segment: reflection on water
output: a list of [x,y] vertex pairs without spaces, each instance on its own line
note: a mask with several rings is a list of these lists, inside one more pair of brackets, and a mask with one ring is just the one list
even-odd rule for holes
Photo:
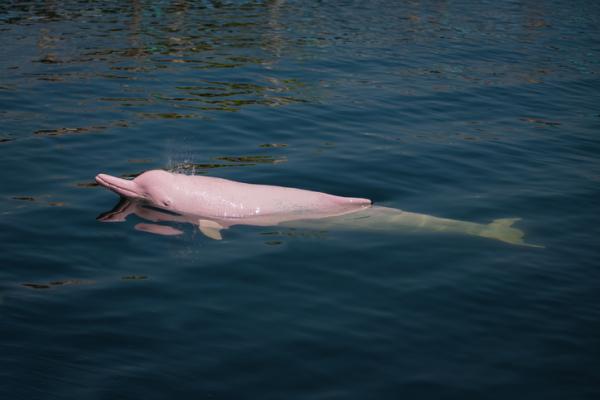
[[[404,232],[425,231],[469,235],[497,240],[515,245],[539,248],[545,248],[541,245],[528,243],[524,239],[525,233],[514,226],[522,218],[507,218],[497,219],[488,224],[482,224],[414,213],[397,209],[370,205],[352,209],[337,209],[331,210],[309,203],[305,204],[306,209],[273,211],[269,213],[257,213],[249,216],[230,218],[226,216],[212,214],[184,213],[173,202],[167,210],[153,200],[143,201],[121,197],[112,210],[98,215],[97,220],[104,222],[124,222],[131,214],[151,223],[139,223],[135,225],[135,230],[166,236],[182,235],[184,231],[163,223],[189,224],[196,226],[206,236],[215,240],[222,240],[221,230],[237,225],[246,225],[263,227],[280,226],[291,228],[293,232],[299,228],[325,233],[331,230],[351,230],[383,232],[394,235]],[[235,204],[235,200],[222,195],[217,187],[213,186],[214,193],[204,194],[206,203],[209,208],[212,201],[227,204]],[[206,204],[194,204],[200,211]],[[244,199],[244,193],[237,193],[238,199]],[[190,195],[189,191],[177,194],[181,196]],[[268,197],[265,201],[274,201]],[[107,183],[102,184],[108,188]]]
[[[5,30],[25,30],[34,33],[35,37],[16,34],[24,46],[35,40],[36,46],[18,54],[18,58],[3,61],[22,75],[48,83],[84,85],[92,80],[101,79],[114,86],[116,96],[84,99],[87,105],[103,112],[136,112],[137,118],[160,119],[201,118],[205,111],[236,111],[245,106],[267,105],[274,107],[308,101],[315,95],[297,76],[286,77],[281,71],[273,75],[268,72],[278,60],[287,40],[282,34],[285,29],[277,22],[282,1],[229,3],[209,2],[164,2],[157,5],[139,1],[102,3],[100,8],[93,2],[82,8],[77,2],[59,3],[49,1],[41,3],[26,3],[20,6],[11,2],[0,5],[0,18]],[[227,80],[214,80],[210,77],[219,69],[230,69]],[[60,128],[39,130],[59,134],[77,132],[78,128]],[[156,85],[166,74],[173,78],[171,88]],[[90,18],[103,21],[82,30]],[[94,64],[94,72],[81,67]],[[129,119],[126,114],[119,119]]]
[[[581,53],[546,38],[556,27],[550,22],[548,5],[524,1],[516,18],[479,6],[468,6],[441,1],[397,3],[392,6],[380,1],[355,13],[354,7],[280,1],[216,2],[168,1],[158,3],[141,1],[77,2],[28,2],[10,1],[0,4],[0,29],[16,41],[0,63],[2,70],[26,80],[29,93],[43,92],[53,100],[49,105],[56,117],[48,118],[33,133],[47,135],[59,135],[98,131],[107,126],[131,126],[137,121],[199,120],[215,118],[221,111],[236,112],[249,107],[276,107],[323,102],[333,97],[355,106],[393,94],[395,102],[382,102],[381,108],[400,107],[405,111],[411,111],[409,98],[420,99],[423,104],[413,111],[438,109],[437,100],[426,96],[459,92],[476,87],[499,87],[537,85],[568,80],[572,73],[592,76],[599,73],[596,49]],[[70,100],[76,101],[92,119],[103,122],[87,127],[61,125],[58,115],[72,111]],[[576,42],[580,39],[564,28],[592,28],[583,8],[576,14],[566,16],[561,37]],[[42,110],[31,109],[23,112],[22,118],[39,121]],[[7,81],[0,88],[9,94],[19,90]],[[0,135],[0,142],[7,143],[14,139]],[[518,115],[522,118],[537,118],[537,115]],[[351,47],[353,43],[362,43],[360,48]]]
[[33,289],[49,289],[54,287],[58,287],[68,285],[84,285],[96,283],[93,281],[89,281],[73,279],[54,281],[46,283],[23,283],[22,286]]
[[97,131],[102,130],[107,128],[105,127],[91,127],[87,128],[81,127],[79,128],[68,128],[50,129],[46,129],[38,130],[34,132],[35,135],[48,136],[57,136],[75,134],[79,134]]

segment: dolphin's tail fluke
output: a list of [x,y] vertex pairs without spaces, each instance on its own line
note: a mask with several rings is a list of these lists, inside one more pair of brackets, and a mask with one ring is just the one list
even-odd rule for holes
[[508,243],[518,245],[532,247],[543,248],[545,246],[525,243],[523,239],[524,234],[523,231],[512,226],[517,221],[521,220],[521,218],[503,218],[501,219],[497,219],[486,225],[480,234],[480,236],[499,240]]

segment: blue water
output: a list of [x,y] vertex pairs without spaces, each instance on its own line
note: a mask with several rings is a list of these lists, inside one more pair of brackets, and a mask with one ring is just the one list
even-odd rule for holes
[[[0,2],[0,397],[4,399],[471,399],[592,399],[600,397],[600,253],[598,249],[600,214],[600,3],[593,1],[255,1],[8,1]],[[429,215],[481,223],[515,216],[528,241],[546,248],[522,247],[475,236],[425,231],[374,232],[239,226],[223,232],[223,241],[207,239],[193,225],[173,224],[183,236],[159,236],[133,229],[142,220],[134,216],[122,223],[101,223],[95,217],[115,206],[118,197],[93,183],[97,172],[129,177],[154,168],[370,198],[377,204]]]

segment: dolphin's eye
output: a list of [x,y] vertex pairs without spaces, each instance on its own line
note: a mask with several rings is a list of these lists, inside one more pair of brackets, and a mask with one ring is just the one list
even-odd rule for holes
[[171,201],[169,199],[165,199],[162,201],[162,205],[166,207],[170,206],[171,205]]

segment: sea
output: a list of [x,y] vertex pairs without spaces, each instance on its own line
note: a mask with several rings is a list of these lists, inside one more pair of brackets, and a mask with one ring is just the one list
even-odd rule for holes
[[[600,390],[600,2],[591,0],[224,1],[147,0],[2,0],[0,10],[0,399],[55,399],[376,400],[399,399],[599,399]],[[465,233],[421,228],[379,230],[237,225],[222,231],[222,240],[213,240],[187,222],[159,222],[179,235],[159,235],[139,227],[148,222],[134,213],[119,223],[97,220],[118,205],[119,197],[94,182],[98,172],[131,179],[151,169],[320,191],[341,196],[370,198],[376,205],[441,218],[487,225],[498,218],[519,218],[513,225],[524,233],[525,246]]]

